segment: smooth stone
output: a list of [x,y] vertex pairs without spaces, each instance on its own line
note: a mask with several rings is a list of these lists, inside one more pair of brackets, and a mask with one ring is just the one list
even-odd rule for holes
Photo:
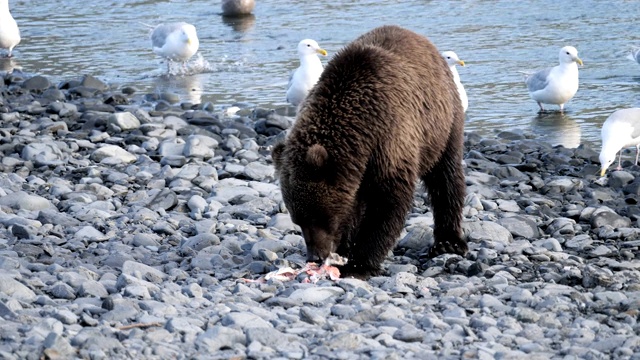
[[243,172],[246,176],[254,180],[261,181],[268,179],[272,179],[275,175],[275,168],[270,165],[266,165],[256,161],[255,161],[248,164],[244,167]]
[[9,297],[17,299],[29,303],[35,300],[36,294],[30,289],[26,286],[9,275],[0,273],[0,293],[1,293]]
[[433,229],[429,226],[421,224],[417,224],[408,229],[407,233],[398,243],[398,247],[416,250],[422,250],[433,245],[434,240],[433,235]]
[[344,289],[337,287],[310,287],[306,288],[297,289],[290,294],[289,297],[292,300],[307,304],[322,304],[332,298],[341,296],[345,293]]
[[198,251],[202,250],[210,246],[220,244],[220,238],[214,234],[210,233],[201,233],[186,239],[181,245],[181,248],[189,248],[193,250]]
[[54,332],[50,332],[46,337],[42,345],[44,346],[43,355],[47,358],[52,360],[73,358],[76,353],[76,349],[73,348],[67,339],[60,334]]
[[157,210],[161,209],[166,211],[171,209],[178,204],[178,198],[176,193],[170,189],[164,188],[153,197],[148,203],[148,207],[153,210]]
[[607,225],[611,226],[614,228],[619,228],[630,227],[631,223],[630,219],[619,215],[613,212],[605,211],[599,213],[591,218],[591,224],[593,228],[598,228],[602,226]]
[[236,346],[240,345],[244,346],[246,342],[246,336],[241,330],[219,325],[215,325],[204,332],[198,335],[195,341],[195,345],[198,350],[209,354],[214,353],[223,348],[233,348]]
[[131,163],[137,161],[137,156],[116,145],[106,145],[97,149],[92,153],[91,158],[97,162],[101,162],[106,159],[111,158],[115,158],[124,163]]
[[163,272],[150,266],[138,262],[132,261],[125,261],[122,267],[122,273],[141,279],[155,283],[160,283],[168,276]]
[[221,322],[222,325],[228,327],[238,329],[256,328],[256,327],[273,329],[273,325],[260,317],[254,314],[246,312],[232,312],[222,317]]
[[106,83],[99,79],[91,75],[84,75],[80,83],[80,85],[88,88],[95,89],[102,91],[108,90],[110,88],[109,87]]
[[293,223],[289,214],[281,213],[273,215],[267,226],[272,227],[284,232],[295,232],[299,231],[299,227]]
[[35,76],[28,79],[23,82],[22,87],[26,90],[37,92],[42,92],[52,86],[51,82],[45,77],[40,75]]
[[51,202],[47,199],[43,197],[36,195],[32,195],[22,191],[11,193],[4,196],[0,197],[0,205],[9,207],[18,210],[27,210],[32,211],[43,210],[53,208]]
[[32,161],[41,165],[55,165],[53,166],[62,165],[65,161],[66,157],[58,145],[52,142],[45,141],[43,142],[31,143],[27,145],[22,149],[21,158],[25,160]]
[[105,298],[108,296],[108,292],[104,285],[98,281],[92,280],[83,281],[78,289],[78,296],[83,297],[88,297]]
[[218,141],[213,138],[207,136],[201,135],[191,135],[187,138],[183,147],[182,154],[187,157],[196,157],[206,159],[212,158],[215,154],[214,150],[218,147]]
[[505,217],[497,220],[497,223],[509,230],[513,237],[523,237],[529,239],[537,238],[539,236],[539,232],[537,224],[532,220],[526,217],[516,215],[516,216]]
[[106,123],[111,124],[116,126],[123,131],[136,129],[140,127],[141,123],[136,117],[136,116],[129,112],[119,112],[111,115]]
[[474,241],[486,240],[506,245],[510,244],[513,240],[513,236],[509,230],[497,223],[486,221],[475,221],[473,222],[463,222],[462,226],[464,234]]

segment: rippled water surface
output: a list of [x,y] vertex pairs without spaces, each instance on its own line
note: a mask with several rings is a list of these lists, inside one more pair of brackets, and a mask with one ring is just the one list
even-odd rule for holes
[[[606,116],[616,109],[640,105],[640,66],[625,57],[631,45],[640,45],[638,26],[638,3],[634,1],[456,1],[310,1],[258,0],[253,16],[239,20],[228,20],[219,15],[219,1],[86,0],[80,1],[11,0],[10,7],[22,31],[23,41],[15,50],[15,59],[0,65],[21,67],[25,72],[38,73],[60,80],[83,74],[95,75],[115,85],[131,85],[145,92],[168,91],[178,93],[186,101],[199,102],[210,101],[221,107],[241,101],[267,107],[283,107],[286,84],[290,71],[297,67],[296,45],[302,38],[313,38],[330,53],[325,62],[347,42],[378,25],[399,24],[427,36],[442,50],[454,50],[468,65],[459,71],[470,98],[467,128],[488,135],[495,130],[520,129],[534,133],[554,143],[572,147],[584,142],[599,147],[599,129]],[[577,95],[567,106],[567,113],[537,115],[537,104],[528,96],[521,72],[557,64],[558,49],[565,45],[574,45],[585,64],[580,70],[581,84]],[[207,71],[195,75],[169,78],[159,76],[163,65],[150,48],[147,25],[184,20],[196,25],[200,41],[200,62],[207,64]]]

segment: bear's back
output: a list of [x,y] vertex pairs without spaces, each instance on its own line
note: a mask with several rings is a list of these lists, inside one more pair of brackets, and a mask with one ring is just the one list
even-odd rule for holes
[[[443,149],[455,122],[459,128],[463,127],[464,115],[453,79],[446,63],[435,46],[426,38],[409,30],[394,26],[383,26],[364,34],[340,50],[329,62],[319,80],[304,102],[288,139],[299,148],[305,148],[318,143],[336,151],[330,151],[337,156],[370,158],[373,151],[382,147],[417,156],[424,149]],[[430,163],[439,159],[439,154],[434,154],[424,161]],[[346,159],[336,159],[341,162]]]

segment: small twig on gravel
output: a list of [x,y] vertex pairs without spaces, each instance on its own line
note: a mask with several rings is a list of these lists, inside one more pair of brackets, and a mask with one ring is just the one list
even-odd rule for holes
[[120,330],[128,330],[134,328],[139,328],[156,327],[161,326],[164,324],[157,322],[154,322],[150,323],[136,323],[122,326],[117,329]]

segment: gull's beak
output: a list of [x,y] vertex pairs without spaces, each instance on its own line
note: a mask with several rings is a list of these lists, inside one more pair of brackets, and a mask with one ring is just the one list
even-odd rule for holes
[[323,49],[319,48],[321,49],[317,49],[316,51],[317,53],[322,55],[325,56],[327,55],[327,51]]
[[188,37],[187,40],[187,44],[190,45],[191,45],[192,41],[190,37]]
[[460,66],[465,66],[465,62],[463,60],[459,60],[458,63]]
[[581,66],[583,66],[583,62],[580,58],[576,57],[575,61]]
[[602,177],[604,176],[606,172],[606,168],[603,167],[600,172],[600,176]]

